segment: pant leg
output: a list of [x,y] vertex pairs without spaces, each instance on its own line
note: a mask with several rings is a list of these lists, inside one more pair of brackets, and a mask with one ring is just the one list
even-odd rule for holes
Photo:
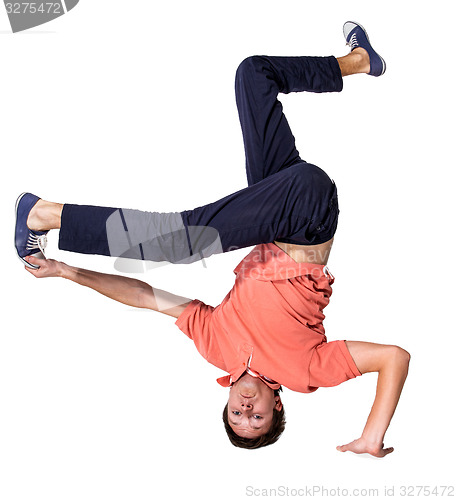
[[282,105],[277,98],[279,93],[300,92],[304,91],[317,93],[341,91],[343,86],[341,72],[336,58],[332,56],[328,57],[285,57],[253,56],[244,60],[237,69],[235,85],[236,100],[244,141],[248,185],[253,184],[281,170],[301,161],[295,145],[295,140],[282,109]]
[[190,263],[211,255],[276,240],[305,245],[319,244],[332,239],[337,225],[337,188],[322,169],[309,163],[299,163],[280,171],[252,185],[212,203],[189,211],[168,213],[146,212],[128,209],[71,205],[64,205],[59,238],[59,249],[80,253],[105,255],[158,262]]
[[65,204],[62,212],[59,236],[59,249],[77,253],[101,255],[159,262],[164,261],[176,263],[190,263],[210,255],[223,252],[217,230],[211,227],[188,227],[184,224],[182,216],[179,212],[162,213],[120,208]]

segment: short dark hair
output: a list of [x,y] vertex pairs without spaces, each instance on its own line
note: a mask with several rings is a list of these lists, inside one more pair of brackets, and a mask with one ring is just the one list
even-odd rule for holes
[[285,413],[283,404],[281,410],[273,409],[273,417],[271,427],[268,432],[256,438],[245,438],[237,435],[231,427],[228,420],[228,402],[224,408],[222,416],[226,432],[231,443],[237,447],[249,449],[255,449],[273,444],[279,439],[285,428],[286,419],[285,418]]

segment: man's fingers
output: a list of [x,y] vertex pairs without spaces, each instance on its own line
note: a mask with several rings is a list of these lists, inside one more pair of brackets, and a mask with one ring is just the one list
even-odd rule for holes
[[43,259],[38,258],[33,256],[27,256],[23,259],[26,260],[28,263],[39,266],[38,268],[32,268],[26,265],[24,266],[27,271],[32,274],[36,277],[38,272],[42,271]]
[[44,270],[46,268],[47,264],[46,259],[40,258],[31,255],[24,258],[27,262],[35,266],[38,266],[38,269],[28,268],[36,271],[36,270],[40,269]]
[[36,269],[28,267],[29,266],[24,266],[26,271],[28,271],[28,272],[36,277],[37,275],[36,273],[41,269]]
[[35,257],[31,255],[27,256],[24,259],[28,262],[35,265],[40,265],[44,259],[42,259]]
[[393,452],[394,450],[394,448],[393,447],[383,448],[383,442],[382,444],[382,448],[378,451],[379,452],[373,455],[379,458],[382,458],[387,455]]

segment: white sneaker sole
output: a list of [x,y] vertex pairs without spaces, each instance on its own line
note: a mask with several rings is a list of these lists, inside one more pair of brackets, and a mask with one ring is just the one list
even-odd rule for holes
[[[15,234],[14,236],[14,245],[15,251],[17,256],[23,264],[27,267],[34,269],[39,269],[39,266],[34,265],[26,261],[23,257],[19,256],[18,251],[17,253]],[[24,192],[17,198],[15,206],[15,218],[16,222],[15,226],[16,228],[17,220],[17,214],[18,206],[23,196],[27,194],[28,193]],[[34,257],[42,259],[46,259],[45,255],[40,251],[33,254],[32,254]]]

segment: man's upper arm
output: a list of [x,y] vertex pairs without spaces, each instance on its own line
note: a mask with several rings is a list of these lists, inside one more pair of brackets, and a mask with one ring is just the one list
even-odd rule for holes
[[186,299],[187,301],[183,303],[180,303],[176,305],[160,311],[161,312],[177,319],[183,312],[192,301],[191,299]]
[[173,294],[166,291],[149,286],[143,290],[142,304],[144,308],[151,309],[168,315],[173,317],[178,318],[185,309],[192,301],[191,299]]
[[347,347],[356,365],[361,373],[378,372],[384,364],[393,354],[396,350],[401,349],[396,346],[357,341],[345,341]]

